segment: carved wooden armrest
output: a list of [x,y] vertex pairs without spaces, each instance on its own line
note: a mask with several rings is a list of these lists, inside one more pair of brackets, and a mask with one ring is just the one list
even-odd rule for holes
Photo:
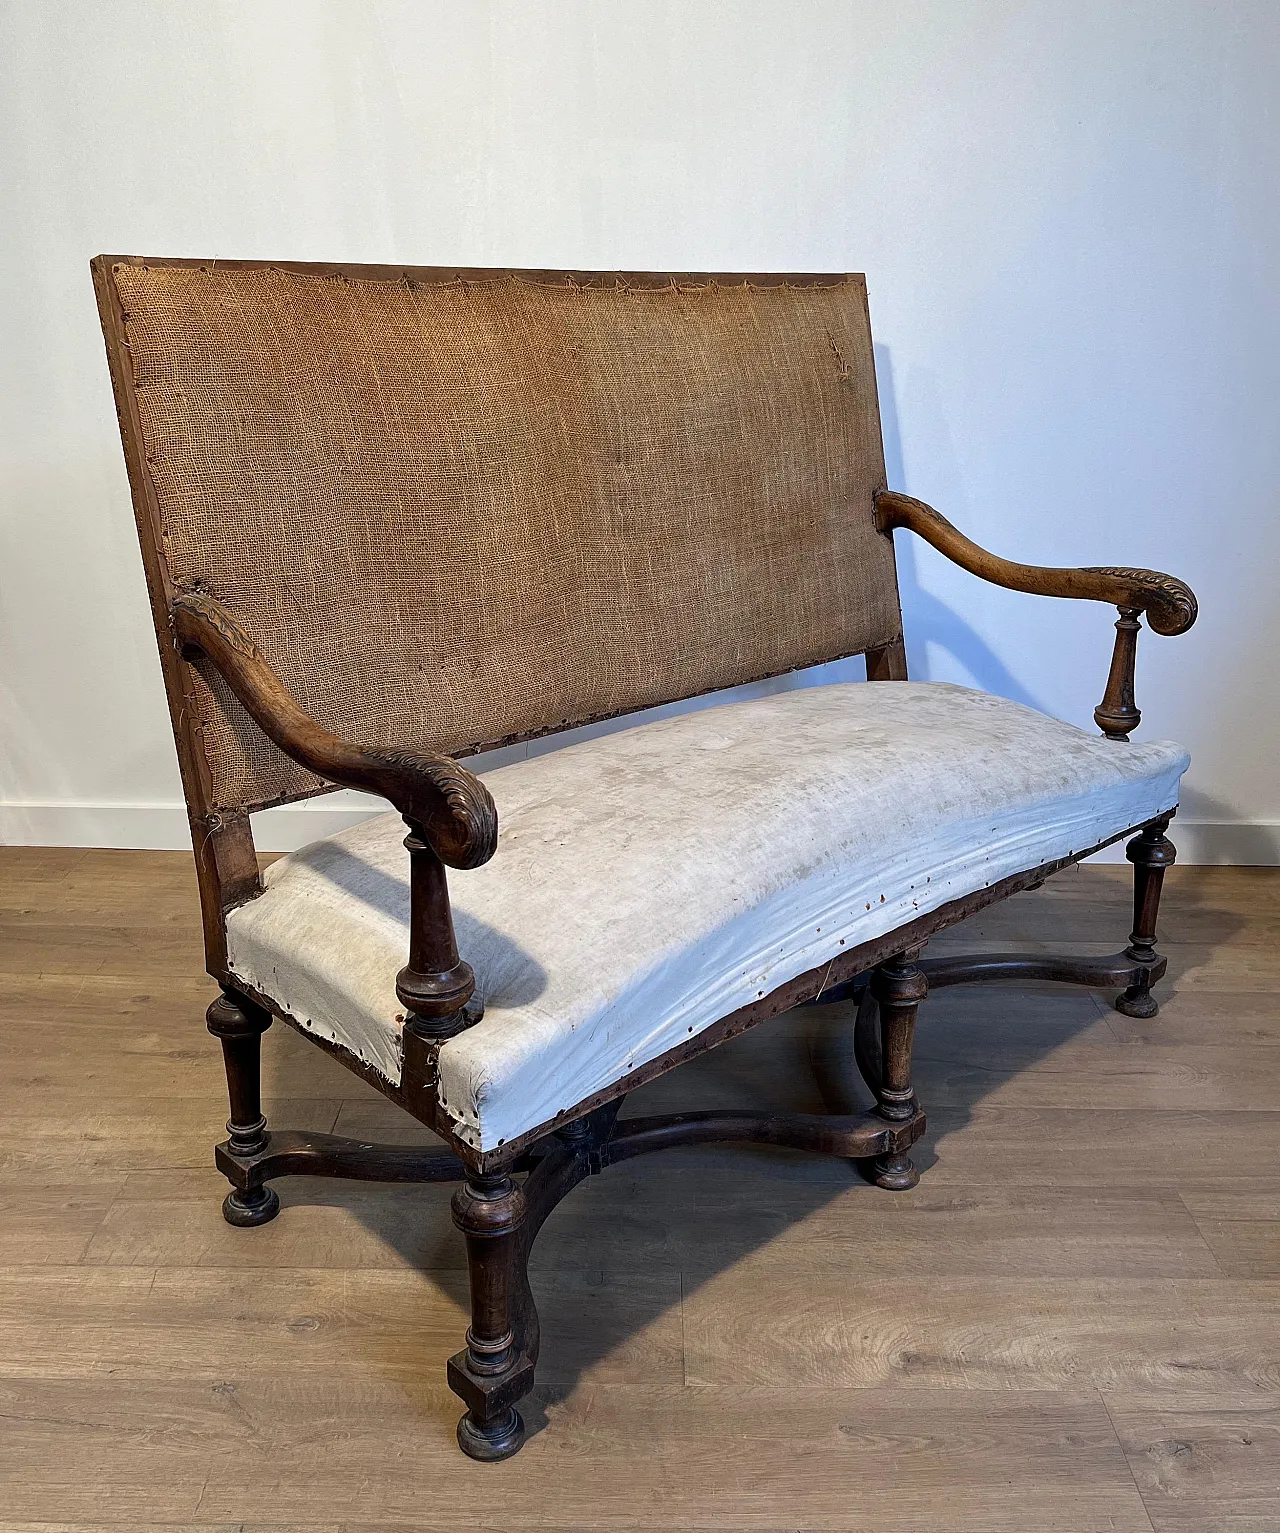
[[411,864],[410,964],[398,975],[397,994],[432,1037],[443,1038],[463,1027],[462,1009],[475,990],[474,974],[457,955],[443,864],[462,869],[478,867],[492,858],[497,842],[497,811],[487,788],[472,772],[445,756],[359,745],[339,738],[308,715],[225,607],[204,593],[178,595],[170,608],[174,634],[184,646],[202,652],[266,735],[286,754],[321,778],[387,798],[406,820]]
[[201,651],[223,676],[233,692],[266,735],[291,758],[326,780],[386,797],[408,820],[422,827],[432,848],[445,864],[458,868],[473,868],[489,861],[496,847],[497,811],[485,786],[475,775],[448,757],[358,745],[339,738],[312,719],[296,701],[249,637],[223,605],[202,593],[178,596],[171,607],[174,632],[184,644]]
[[1185,583],[1165,573],[1124,567],[1052,568],[1007,561],[974,543],[931,506],[910,496],[883,490],[874,497],[877,529],[888,534],[900,526],[914,532],[962,568],[989,582],[1028,593],[1095,600],[1115,605],[1121,612],[1105,696],[1094,714],[1101,731],[1111,738],[1125,740],[1141,719],[1132,692],[1139,614],[1145,612],[1154,632],[1173,636],[1191,628],[1198,611],[1195,595]]

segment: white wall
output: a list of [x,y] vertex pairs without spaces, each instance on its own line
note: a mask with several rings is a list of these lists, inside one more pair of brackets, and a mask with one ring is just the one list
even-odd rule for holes
[[[891,482],[933,502],[987,546],[1030,561],[1162,565],[1194,582],[1203,617],[1185,638],[1144,637],[1138,683],[1149,732],[1180,737],[1194,752],[1179,840],[1194,857],[1274,862],[1280,842],[1276,701],[1280,355],[1277,67],[1280,9],[1274,0],[593,0],[370,0],[10,0],[0,36],[0,470],[4,502],[0,829],[10,840],[185,845],[179,789],[87,266],[94,252],[628,268],[866,270],[882,372]],[[914,675],[974,682],[1087,725],[1104,678],[1111,635],[1109,609],[1022,597],[983,586],[899,535]],[[280,812],[265,841],[288,842],[327,821],[324,807]]]

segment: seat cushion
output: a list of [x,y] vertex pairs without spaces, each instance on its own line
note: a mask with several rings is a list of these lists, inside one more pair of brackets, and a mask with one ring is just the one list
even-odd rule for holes
[[[903,683],[821,685],[647,722],[486,773],[501,821],[497,854],[482,869],[449,873],[459,951],[473,965],[486,1006],[483,1021],[441,1046],[439,1092],[461,1139],[486,1152],[546,1122],[748,1003],[841,952],[1008,876],[1088,849],[1174,806],[1188,755],[1170,742],[1120,743],[1097,737],[1008,700],[951,685]],[[261,896],[231,912],[227,925],[230,968],[308,1028],[359,1056],[393,1082],[400,1080],[402,1011],[393,986],[408,953],[408,861],[401,818],[387,813],[272,863]]]

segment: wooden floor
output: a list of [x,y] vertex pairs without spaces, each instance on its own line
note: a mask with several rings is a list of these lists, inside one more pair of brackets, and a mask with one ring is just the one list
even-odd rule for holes
[[[1164,1011],[1151,1023],[1124,1020],[1102,995],[1051,986],[945,990],[922,1008],[917,1080],[930,1119],[916,1192],[892,1195],[862,1183],[847,1164],[746,1148],[677,1151],[617,1167],[580,1188],[547,1223],[533,1263],[545,1345],[526,1449],[510,1463],[479,1467],[458,1454],[443,1364],[463,1338],[465,1274],[448,1211],[450,1189],[281,1181],[282,1216],[257,1232],[226,1226],[210,1152],[226,1114],[218,1049],[202,1028],[207,999],[189,857],[163,853],[0,850],[0,1531],[24,1529],[502,1529],[951,1530],[1275,1530],[1280,1528],[1280,875],[1262,870],[1177,869],[1166,886]],[[852,1093],[847,1007],[824,1007],[786,1017],[636,1094],[630,1109],[768,1104],[819,1111]],[[1114,951],[1128,933],[1128,870],[1086,868],[973,920],[930,951],[993,945]],[[265,1038],[268,1111],[274,1122],[406,1141],[420,1132],[392,1106],[281,1025]]]

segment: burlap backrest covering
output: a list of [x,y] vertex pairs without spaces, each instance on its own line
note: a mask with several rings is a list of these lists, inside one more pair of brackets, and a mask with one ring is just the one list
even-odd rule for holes
[[[391,278],[278,269],[116,265],[148,472],[159,504],[164,556],[176,588],[208,590],[229,607],[300,701],[325,725],[355,742],[461,753],[859,652],[897,636],[900,621],[891,543],[874,531],[872,500],[883,466],[864,282],[858,277],[797,286],[735,280],[567,279],[539,273]],[[268,742],[216,677],[202,671],[196,696],[216,807],[253,808],[309,793],[320,785]]]

